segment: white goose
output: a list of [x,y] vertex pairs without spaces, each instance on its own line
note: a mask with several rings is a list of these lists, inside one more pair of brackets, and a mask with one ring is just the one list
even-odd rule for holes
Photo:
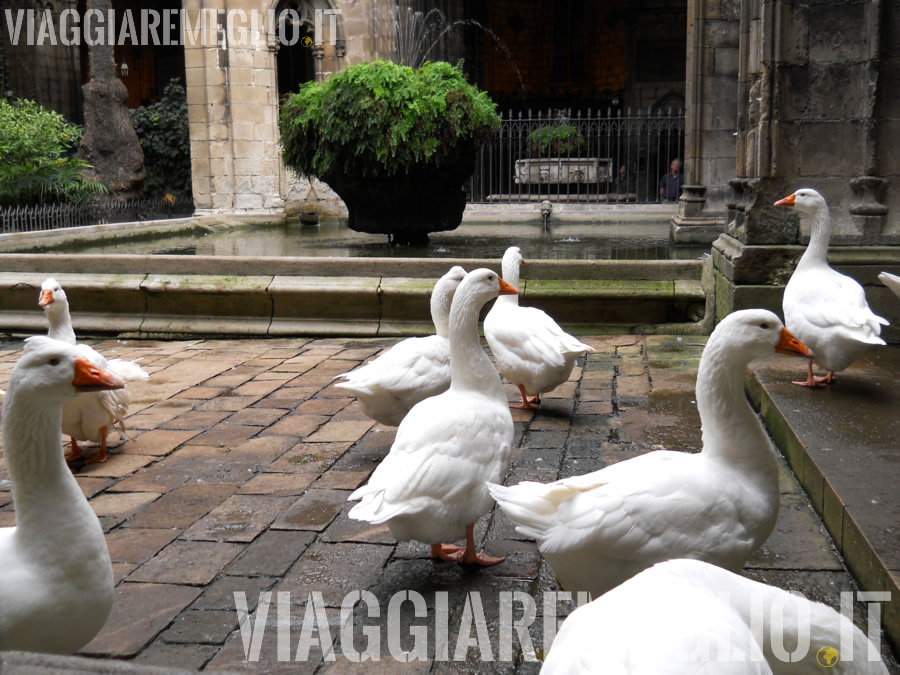
[[[523,404],[510,407],[527,409],[540,402],[540,394],[551,391],[567,380],[572,371],[576,359],[583,354],[595,350],[563,331],[555,321],[544,312],[536,308],[518,306],[518,296],[500,297],[490,311],[484,321],[484,333],[500,373],[519,388]],[[523,259],[519,247],[509,247],[502,258],[502,275],[511,285],[518,286],[520,267]]]
[[[76,397],[63,406],[62,431],[71,437],[71,451],[65,454],[68,462],[83,457],[76,441],[89,441],[101,443],[97,454],[86,456],[84,462],[89,463],[105,462],[108,458],[107,437],[109,430],[116,426],[123,437],[128,438],[123,418],[127,416],[130,397],[125,388],[112,391],[100,391]],[[108,359],[87,345],[76,345],[76,337],[72,326],[68,301],[65,293],[56,280],[50,278],[43,282],[38,304],[44,309],[49,325],[48,336],[76,346],[80,353],[98,367],[113,373],[126,383],[147,380],[149,375],[134,362],[118,359]]]
[[[508,470],[513,439],[513,425],[505,394],[497,372],[481,346],[478,334],[479,312],[485,303],[501,294],[516,293],[515,289],[489,269],[479,269],[469,273],[456,290],[450,314],[451,386],[442,394],[426,399],[413,407],[398,428],[395,441],[389,453],[376,469],[367,484],[354,492],[349,499],[362,501],[348,513],[351,518],[377,524],[386,523],[398,540],[416,540],[430,545],[433,557],[481,565],[492,565],[503,561],[475,550],[473,524],[492,508],[493,503],[484,480],[500,480]],[[465,548],[441,543],[466,538]]]
[[695,394],[702,425],[703,450],[698,455],[675,451],[655,451],[588,474],[544,484],[527,481],[512,487],[490,485],[491,493],[519,533],[534,538],[561,585],[568,591],[590,591],[595,598],[646,568],[667,559],[684,557],[704,560],[737,571],[770,534],[775,524],[780,500],[775,452],[763,425],[744,396],[744,377],[747,365],[754,359],[770,356],[776,352],[809,356],[810,352],[785,329],[776,315],[766,310],[742,310],[727,317],[715,328],[701,356]]
[[[822,604],[699,561],[681,559],[659,563],[570,614],[563,624],[541,669],[542,675],[577,673],[679,675],[702,672],[711,675],[734,675],[850,673],[858,675],[887,675],[887,668],[864,633],[840,613]],[[843,634],[852,637],[852,656],[843,647]],[[868,660],[871,647],[874,660]]]
[[887,321],[873,313],[868,306],[862,286],[853,279],[837,272],[828,265],[827,252],[832,229],[829,209],[823,197],[814,189],[804,188],[775,203],[775,205],[793,208],[811,217],[812,223],[810,241],[784,291],[783,306],[786,326],[813,351],[815,363],[828,371],[826,376],[816,378],[812,371],[812,359],[808,364],[808,378],[793,384],[808,387],[820,387],[835,382],[834,372],[842,371],[863,355],[870,345],[886,344],[880,337],[881,325],[887,325]]
[[887,272],[881,272],[878,276],[879,280],[892,291],[895,295],[900,296],[900,276],[895,275]]
[[3,405],[2,434],[4,455],[9,471],[17,525],[0,530],[0,650],[19,650],[70,654],[88,643],[104,625],[113,602],[113,577],[109,555],[100,523],[65,463],[60,442],[61,405],[81,391],[111,390],[124,385],[115,375],[95,367],[71,345],[41,336],[27,339],[23,354],[12,371]]
[[353,371],[336,376],[345,380],[334,385],[347,390],[356,395],[364,414],[387,426],[398,426],[410,409],[420,401],[446,391],[450,383],[449,313],[454,292],[467,273],[461,266],[454,266],[436,283],[431,296],[431,315],[436,331],[435,335],[405,339],[398,343],[376,359]]

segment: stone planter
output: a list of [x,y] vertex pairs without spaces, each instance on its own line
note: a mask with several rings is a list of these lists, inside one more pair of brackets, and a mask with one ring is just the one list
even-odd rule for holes
[[456,229],[461,223],[466,200],[463,184],[471,176],[474,166],[474,148],[461,159],[438,167],[418,167],[394,176],[361,178],[337,175],[325,177],[326,181],[344,202],[348,210],[348,228],[358,232],[389,235],[390,243],[400,245],[423,245],[427,243],[429,233]]
[[609,182],[611,174],[611,158],[569,158],[551,157],[545,158],[515,160],[515,183],[520,184],[551,184],[568,183],[572,184]]

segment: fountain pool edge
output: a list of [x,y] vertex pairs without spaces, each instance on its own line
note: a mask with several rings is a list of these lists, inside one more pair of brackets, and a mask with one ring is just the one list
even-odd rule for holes
[[[37,305],[38,289],[45,278],[55,276],[69,296],[75,328],[79,333],[130,336],[249,336],[332,335],[381,337],[432,333],[428,301],[434,282],[451,266],[500,268],[500,260],[345,258],[274,258],[128,255],[0,254],[0,331],[38,333],[46,331],[45,317]],[[569,332],[583,335],[597,332],[703,334],[711,332],[714,309],[712,263],[708,261],[527,261],[523,266],[520,290],[523,304],[546,310]]]

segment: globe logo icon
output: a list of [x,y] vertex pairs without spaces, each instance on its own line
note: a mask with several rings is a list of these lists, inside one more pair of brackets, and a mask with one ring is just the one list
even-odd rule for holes
[[823,667],[830,668],[836,665],[839,661],[839,653],[834,647],[828,646],[824,646],[817,651],[816,656],[817,663]]
[[307,36],[304,36],[300,41],[302,46],[305,47],[309,47],[311,46],[313,41],[311,37]]

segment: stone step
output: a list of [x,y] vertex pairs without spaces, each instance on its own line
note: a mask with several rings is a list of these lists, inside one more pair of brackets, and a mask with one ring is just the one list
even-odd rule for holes
[[[3,269],[22,269],[0,273],[0,331],[43,333],[47,322],[37,303],[41,282],[53,275],[67,292],[77,333],[141,336],[160,335],[275,336],[304,335],[401,336],[433,333],[428,302],[435,282],[452,264],[462,264],[468,269],[485,266],[500,270],[496,260],[257,259],[204,259],[175,256],[0,256]],[[526,264],[520,284],[521,304],[546,310],[569,332],[708,333],[712,316],[711,266],[698,261],[646,261],[617,263],[608,261],[539,261]],[[104,273],[84,274],[90,268],[102,269]]]

